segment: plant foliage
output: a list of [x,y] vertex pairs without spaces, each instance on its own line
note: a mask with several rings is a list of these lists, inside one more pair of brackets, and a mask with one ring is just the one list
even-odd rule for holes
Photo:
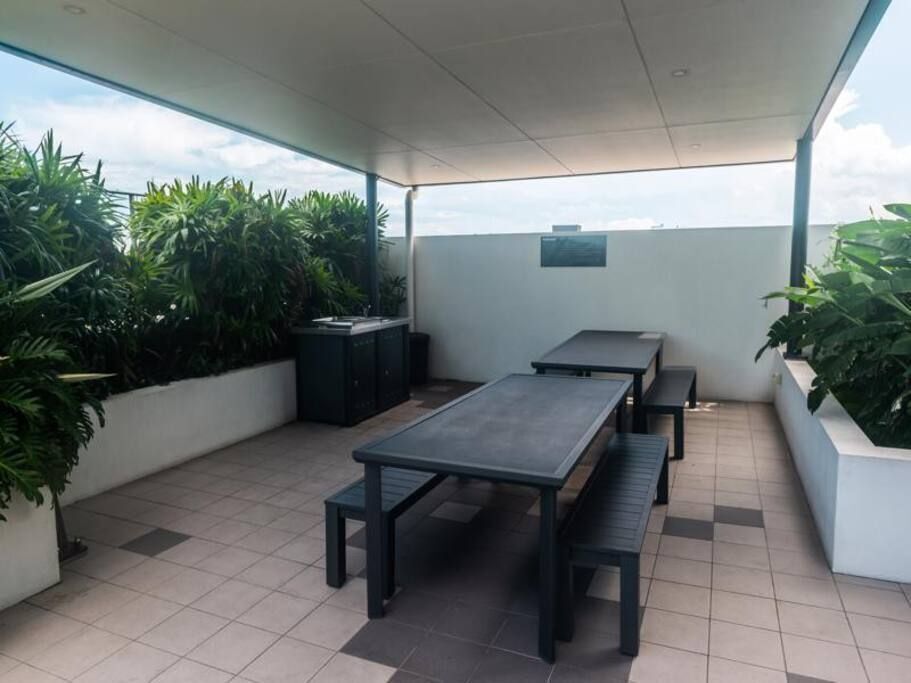
[[830,392],[839,400],[876,444],[911,447],[911,204],[890,204],[884,208],[896,218],[887,220],[871,219],[838,227],[835,232],[833,248],[824,268],[807,268],[804,288],[790,288],[771,294],[766,298],[783,298],[800,305],[800,309],[778,319],[769,330],[767,344],[757,353],[757,359],[765,350],[791,342],[808,352],[808,359],[817,375],[808,398],[808,407],[814,412]]

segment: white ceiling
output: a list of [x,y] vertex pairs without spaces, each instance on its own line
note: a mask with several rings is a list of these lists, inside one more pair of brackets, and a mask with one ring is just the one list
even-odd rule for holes
[[[162,102],[403,185],[477,181],[785,160],[794,156],[796,141],[809,126],[866,4],[864,0],[256,0],[5,0],[0,3],[0,43],[129,89]],[[65,11],[65,4],[82,6],[84,15]],[[671,76],[676,69],[687,69],[685,77]]]

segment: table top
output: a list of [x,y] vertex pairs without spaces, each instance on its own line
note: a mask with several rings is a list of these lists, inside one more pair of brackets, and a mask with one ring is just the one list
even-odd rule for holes
[[358,461],[535,486],[562,487],[610,414],[629,391],[631,381],[540,375],[513,374],[485,385],[381,439],[356,449],[352,456]]
[[531,364],[533,368],[641,374],[646,372],[662,347],[665,335],[658,332],[584,330],[559,345]]

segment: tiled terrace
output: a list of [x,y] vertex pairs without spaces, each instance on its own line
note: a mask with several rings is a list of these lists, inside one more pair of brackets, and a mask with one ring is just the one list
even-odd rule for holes
[[[350,457],[352,447],[402,424],[455,394],[460,388],[445,385],[351,430],[296,423],[82,502],[65,511],[72,530],[87,539],[91,553],[65,566],[63,583],[0,615],[0,683],[154,681],[161,683],[380,681],[553,681],[723,682],[848,681],[896,682],[911,680],[911,586],[831,575],[824,560],[773,410],[762,404],[705,404],[687,416],[687,460],[674,464],[670,505],[654,509],[644,557],[642,649],[635,661],[617,654],[617,575],[601,569],[579,585],[576,640],[558,645],[557,665],[546,665],[532,655],[536,650],[536,503],[529,491],[474,482],[445,482],[399,521],[399,581],[404,586],[388,606],[387,618],[369,623],[364,615],[365,581],[355,576],[338,592],[325,586],[322,498],[361,473]],[[349,571],[358,574],[364,565],[363,534],[350,522]]]

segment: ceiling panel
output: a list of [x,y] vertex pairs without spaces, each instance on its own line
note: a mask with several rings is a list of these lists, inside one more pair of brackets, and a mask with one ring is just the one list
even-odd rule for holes
[[565,32],[532,36],[445,51],[434,56],[532,138],[657,127],[663,123],[628,24],[621,22]]
[[433,151],[433,156],[451,165],[480,180],[492,180],[506,178],[529,178],[547,176],[569,175],[570,171],[559,163],[550,155],[533,142],[528,141],[450,148]]
[[416,148],[430,151],[441,148],[482,144],[494,142],[504,142],[519,141],[528,139],[521,131],[505,119],[494,112],[468,115],[457,119],[420,120],[402,124],[379,124],[382,130],[392,136]]
[[[805,114],[807,123],[817,106],[866,3],[862,0],[728,0],[722,2],[684,1],[677,3],[630,1],[631,20],[668,125],[675,125],[757,117]],[[673,77],[672,72],[679,69],[689,70],[685,77]]]
[[787,116],[739,121],[671,127],[669,131],[682,166],[716,165],[786,160],[793,158],[796,151],[796,140],[801,137],[806,127],[805,116]]
[[666,129],[659,128],[650,130],[594,134],[546,139],[538,140],[539,144],[546,149],[574,173],[617,172],[635,170],[670,168],[676,167],[678,163]]
[[63,10],[58,2],[36,2],[32,0],[1,0],[0,5],[0,41],[52,60],[63,63],[100,78],[127,85],[150,95],[165,96],[176,89],[239,81],[250,76],[247,70],[212,53],[201,51],[193,44],[157,26],[99,0],[80,0],[79,5],[85,10],[85,14],[75,15]]
[[408,152],[388,153],[374,155],[370,158],[365,166],[365,170],[376,173],[382,177],[404,185],[457,183],[474,181],[478,179],[442,161],[421,152],[412,151]]
[[624,14],[620,0],[491,0],[364,0],[422,48],[430,52],[466,45],[624,20]]

